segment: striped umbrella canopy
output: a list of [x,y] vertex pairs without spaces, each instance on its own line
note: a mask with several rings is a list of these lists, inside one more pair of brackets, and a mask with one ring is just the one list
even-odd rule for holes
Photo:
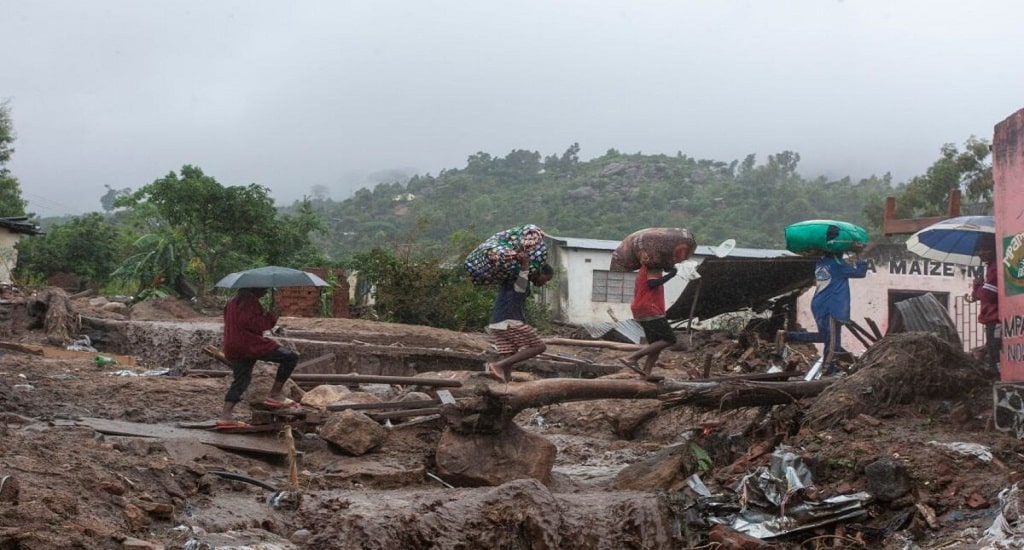
[[931,260],[970,266],[978,266],[982,261],[975,255],[979,242],[991,243],[993,250],[995,241],[994,216],[961,216],[938,222],[917,232],[907,240],[906,245],[910,252]]

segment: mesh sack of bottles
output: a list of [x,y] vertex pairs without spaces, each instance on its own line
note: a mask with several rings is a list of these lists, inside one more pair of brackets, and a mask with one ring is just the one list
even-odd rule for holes
[[478,285],[499,284],[515,279],[518,275],[520,268],[517,254],[520,249],[528,253],[532,270],[547,262],[547,248],[542,230],[535,225],[530,224],[520,227],[512,228],[496,233],[483,242],[466,257],[465,266],[473,283]]
[[690,257],[697,247],[697,243],[689,230],[682,228],[648,228],[633,233],[624,238],[612,254],[610,269],[617,272],[635,271],[644,265],[651,269],[667,270]]
[[793,224],[785,228],[786,249],[792,252],[803,255],[821,255],[827,253],[841,253],[850,251],[855,243],[867,244],[868,240],[868,232],[863,228],[854,224],[842,221],[820,220],[809,220]]

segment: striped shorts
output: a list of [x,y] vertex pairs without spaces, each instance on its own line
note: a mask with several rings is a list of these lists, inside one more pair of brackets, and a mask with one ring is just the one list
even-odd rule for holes
[[527,324],[516,321],[505,321],[505,322],[488,327],[488,331],[493,338],[497,353],[502,355],[514,353],[524,348],[536,345],[542,345],[543,343],[534,328]]

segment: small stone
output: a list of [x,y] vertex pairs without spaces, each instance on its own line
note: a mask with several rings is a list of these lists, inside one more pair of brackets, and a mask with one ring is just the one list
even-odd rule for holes
[[973,509],[977,509],[986,508],[989,506],[989,502],[986,497],[977,492],[972,492],[965,500],[965,504],[968,508]]
[[311,535],[310,531],[306,529],[300,529],[293,532],[289,540],[296,544],[305,544]]

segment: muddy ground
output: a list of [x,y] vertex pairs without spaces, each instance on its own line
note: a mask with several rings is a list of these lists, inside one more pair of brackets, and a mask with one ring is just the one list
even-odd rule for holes
[[[96,365],[93,354],[56,358],[0,347],[0,549],[102,548],[726,548],[707,538],[711,527],[693,519],[715,515],[683,499],[684,479],[695,471],[713,494],[729,494],[744,476],[768,464],[778,444],[803,458],[815,485],[792,502],[856,494],[869,488],[893,494],[866,501],[856,521],[838,521],[768,540],[769,548],[975,548],[1000,511],[999,492],[1024,478],[1024,447],[1017,438],[992,429],[991,382],[949,377],[949,385],[930,379],[926,395],[899,396],[896,403],[871,406],[854,402],[867,392],[883,392],[880,377],[853,396],[833,393],[817,404],[814,398],[766,409],[754,407],[718,412],[681,407],[659,412],[656,399],[586,401],[523,411],[515,420],[523,429],[547,438],[558,448],[551,481],[517,480],[495,487],[449,487],[436,477],[435,452],[443,427],[429,418],[393,423],[382,446],[363,456],[351,456],[313,434],[296,434],[298,492],[290,486],[288,459],[255,453],[231,452],[187,438],[144,438],[101,434],[78,422],[87,417],[169,426],[212,421],[219,410],[229,379],[146,375],[177,364],[181,354],[171,353],[162,361],[154,343],[138,365]],[[774,359],[768,338],[701,333],[677,349],[664,352],[658,374],[675,381],[698,377],[708,363],[714,376],[764,370]],[[488,345],[485,336],[358,320],[285,318],[280,324],[288,330],[321,331],[340,341],[459,350],[483,355]],[[176,330],[217,325],[216,310],[170,300],[140,303],[125,311],[84,298],[72,301],[76,314],[140,322],[158,343],[170,325]],[[676,476],[659,487],[622,481],[624,469],[657,463],[670,450],[696,441],[710,455],[710,465],[681,461]],[[9,299],[2,343],[45,344],[46,331],[19,318],[17,299]],[[548,351],[611,365],[622,352],[593,347],[553,346]],[[267,502],[275,491],[210,473],[238,472],[288,492],[279,503]],[[924,355],[959,371],[976,367],[969,358]],[[948,448],[951,443],[976,443],[992,454],[981,458]],[[404,388],[368,388],[387,400],[400,398]],[[898,473],[883,480],[868,474],[880,462]],[[835,410],[859,408],[855,418],[836,421]],[[496,384],[480,374],[467,377],[466,384]],[[913,364],[912,356],[879,359]],[[811,349],[795,349],[794,357],[811,356]],[[242,404],[236,414],[244,419],[251,412]],[[898,383],[913,388],[914,378]]]

